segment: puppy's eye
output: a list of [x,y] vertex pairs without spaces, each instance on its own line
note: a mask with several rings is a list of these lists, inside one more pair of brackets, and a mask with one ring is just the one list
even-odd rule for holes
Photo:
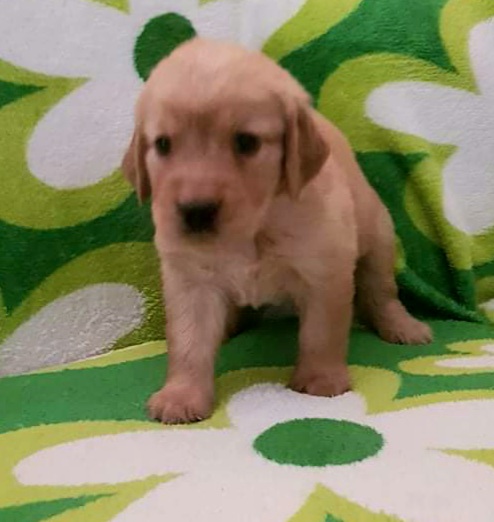
[[259,150],[261,145],[261,141],[259,137],[253,134],[247,133],[237,133],[234,137],[234,148],[236,153],[240,155],[253,155]]
[[171,151],[171,141],[169,137],[167,136],[161,136],[155,140],[155,148],[156,150],[160,156],[167,156]]

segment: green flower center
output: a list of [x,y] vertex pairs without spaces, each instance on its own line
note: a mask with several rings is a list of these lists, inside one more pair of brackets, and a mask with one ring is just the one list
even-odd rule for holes
[[347,421],[328,419],[307,418],[294,420],[274,425],[259,435],[254,442],[254,447],[257,452],[267,459],[282,464],[288,464],[298,466],[324,467],[330,465],[343,465],[361,461],[378,453],[383,446],[384,442],[382,435],[369,427]]
[[147,80],[152,70],[160,60],[172,52],[175,47],[184,42],[194,37],[196,33],[191,23],[185,18],[175,13],[168,13],[154,18],[148,21],[141,33],[138,37],[134,49],[134,62],[137,73],[142,80]]

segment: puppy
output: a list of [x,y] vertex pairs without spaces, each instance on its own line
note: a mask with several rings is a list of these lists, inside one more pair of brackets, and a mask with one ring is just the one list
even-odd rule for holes
[[166,423],[190,422],[206,418],[212,413],[214,402],[214,364],[216,351],[227,333],[234,327],[239,307],[292,301],[300,316],[299,355],[289,386],[299,392],[328,397],[344,393],[350,386],[346,357],[354,301],[368,324],[387,342],[419,344],[432,340],[429,327],[410,316],[398,299],[394,273],[394,231],[388,212],[365,179],[343,134],[311,108],[308,94],[287,72],[261,53],[247,51],[236,45],[198,39],[185,43],[158,64],[145,85],[137,104],[135,132],[123,162],[123,173],[134,186],[141,201],[151,196],[156,246],[160,258],[165,297],[169,358],[167,380],[163,388],[152,396],[148,405],[151,416]]

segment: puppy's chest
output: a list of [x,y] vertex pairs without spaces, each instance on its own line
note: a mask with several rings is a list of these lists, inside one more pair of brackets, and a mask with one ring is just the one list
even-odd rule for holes
[[225,260],[216,275],[219,283],[237,306],[249,306],[258,307],[265,304],[275,304],[280,303],[291,296],[297,277],[296,272],[279,258],[267,255],[260,259],[240,258]]

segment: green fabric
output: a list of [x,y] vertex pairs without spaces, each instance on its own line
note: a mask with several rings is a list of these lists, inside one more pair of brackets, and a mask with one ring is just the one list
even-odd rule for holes
[[[277,424],[259,435],[253,445],[255,450],[265,458],[284,465],[323,467],[330,465],[341,465],[359,462],[377,454],[383,445],[383,440],[381,435],[370,427],[346,421],[327,419],[304,418]],[[307,444],[308,439],[311,443]]]
[[60,513],[68,512],[68,511],[85,505],[102,497],[98,496],[87,496],[89,497],[71,498],[51,501],[32,503],[23,505],[0,508],[0,517],[3,522],[40,522],[48,519]]
[[170,13],[151,19],[147,24],[137,39],[134,54],[134,60],[137,71],[141,79],[146,80],[149,76],[152,70],[161,59],[172,51],[175,47],[188,40],[194,37],[196,33],[190,22],[185,18],[174,13]]
[[[494,193],[488,149],[490,141],[489,120],[484,125],[473,108],[458,112],[456,94],[475,105],[474,93],[484,93],[480,84],[490,56],[487,21],[494,16],[492,3],[481,0],[427,0],[411,3],[405,0],[347,0],[335,2],[316,0],[264,4],[257,10],[246,0],[234,8],[226,0],[175,2],[143,14],[132,2],[71,0],[64,10],[53,0],[53,10],[43,10],[24,0],[19,0],[15,12],[7,3],[0,10],[6,47],[0,46],[0,255],[0,374],[24,371],[163,337],[163,317],[157,260],[152,243],[153,229],[148,206],[140,207],[117,166],[130,135],[133,101],[142,82],[157,61],[184,40],[198,34],[236,39],[263,50],[298,78],[313,96],[316,107],[346,132],[364,172],[392,213],[398,237],[398,278],[403,299],[414,313],[435,318],[480,321],[493,315],[494,281],[494,236],[488,198]],[[441,126],[473,135],[468,145],[432,135],[431,125],[458,113],[464,119]],[[449,163],[471,157],[472,169],[458,182],[458,172],[448,173]],[[401,99],[389,94],[390,106],[370,102],[400,85],[406,90]],[[93,328],[81,334],[78,319],[82,308]],[[424,84],[431,88],[429,99],[418,100],[415,89]],[[96,175],[103,158],[116,157],[107,172]],[[74,120],[64,122],[54,117],[63,105],[65,114],[74,114]],[[82,132],[68,145],[62,140],[80,126]],[[44,23],[31,31],[28,24],[38,16]],[[72,339],[73,353],[65,353],[65,339]],[[468,147],[477,139],[479,154]],[[25,24],[11,33],[10,28],[24,20]],[[403,122],[392,117],[403,109]],[[88,18],[76,14],[81,4]],[[401,129],[418,121],[416,130]],[[443,100],[434,113],[432,101]],[[125,126],[129,134],[116,138]],[[101,41],[100,49],[91,52],[92,46]],[[256,16],[263,16],[263,24],[256,24]],[[58,39],[40,38],[44,35],[57,35]],[[65,49],[55,61],[56,49]],[[83,94],[95,88],[98,95]],[[120,99],[119,114],[113,106]],[[57,320],[63,310],[66,321]]]
[[[248,511],[253,520],[276,522],[357,522],[404,522],[412,520],[434,520],[437,513],[445,520],[468,521],[470,509],[491,501],[494,484],[494,451],[491,426],[494,421],[494,399],[493,360],[494,332],[491,326],[455,321],[433,321],[434,342],[424,347],[389,345],[365,330],[353,331],[349,359],[354,391],[338,398],[315,398],[284,389],[296,356],[296,321],[275,320],[231,340],[220,350],[217,368],[217,398],[215,412],[211,420],[183,427],[166,427],[147,420],[143,406],[149,395],[161,385],[167,358],[162,341],[116,351],[105,356],[35,374],[0,379],[0,415],[0,519],[15,521],[109,521],[125,510],[140,506],[144,511],[124,519],[139,522],[160,513],[164,520],[194,520],[193,515],[209,520],[232,520],[235,513]],[[459,483],[463,493],[443,502]],[[154,489],[161,505],[158,510],[149,496]],[[462,505],[461,515],[446,517],[449,509],[458,509]],[[191,501],[183,503],[181,483]],[[288,502],[290,516],[282,515]],[[205,476],[199,470],[211,465]],[[407,493],[400,497],[401,482]]]
[[[492,115],[494,5],[489,0],[310,0],[265,2],[217,0],[148,1],[149,11],[140,0],[17,0],[0,4],[0,352],[0,374],[17,373],[118,348],[106,356],[22,376],[0,379],[0,521],[63,522],[124,520],[254,520],[258,522],[405,522],[409,520],[491,521],[494,490],[493,398],[494,331],[485,319],[494,319],[494,253]],[[404,301],[415,313],[433,318],[434,342],[422,347],[388,345],[362,329],[353,331],[349,357],[353,392],[332,400],[291,393],[284,388],[296,356],[296,324],[292,320],[269,322],[230,341],[220,351],[217,364],[217,402],[213,418],[197,425],[171,428],[147,421],[144,405],[149,395],[161,386],[167,361],[163,342],[148,342],[163,337],[163,308],[149,205],[140,206],[117,168],[132,130],[132,108],[137,92],[155,63],[181,42],[195,34],[231,39],[263,50],[299,79],[313,96],[315,106],[346,133],[365,174],[391,212],[397,230],[397,275]]]
[[[474,22],[494,16],[494,10],[485,2],[448,2],[444,0],[430,0],[410,3],[405,0],[356,1],[354,11],[338,24],[299,48],[281,57],[281,63],[305,85],[314,97],[317,107],[349,136],[363,170],[391,211],[402,246],[404,257],[399,279],[406,302],[415,310],[427,315],[468,319],[475,319],[478,287],[491,271],[494,252],[494,236],[490,231],[474,236],[462,234],[444,219],[440,190],[441,168],[445,160],[454,151],[409,136],[378,127],[366,116],[364,104],[373,90],[387,82],[414,81],[437,83],[471,90],[472,86],[464,71],[455,69],[455,63],[468,53],[468,48],[461,48],[451,39],[441,38],[440,30],[446,35],[460,25],[463,32],[470,31]],[[290,23],[275,37],[282,41],[283,31],[289,32]],[[487,301],[493,295],[485,293],[481,299]],[[269,49],[276,56],[276,49],[273,43]],[[290,22],[296,28],[297,18]],[[322,4],[318,13],[323,16]]]

